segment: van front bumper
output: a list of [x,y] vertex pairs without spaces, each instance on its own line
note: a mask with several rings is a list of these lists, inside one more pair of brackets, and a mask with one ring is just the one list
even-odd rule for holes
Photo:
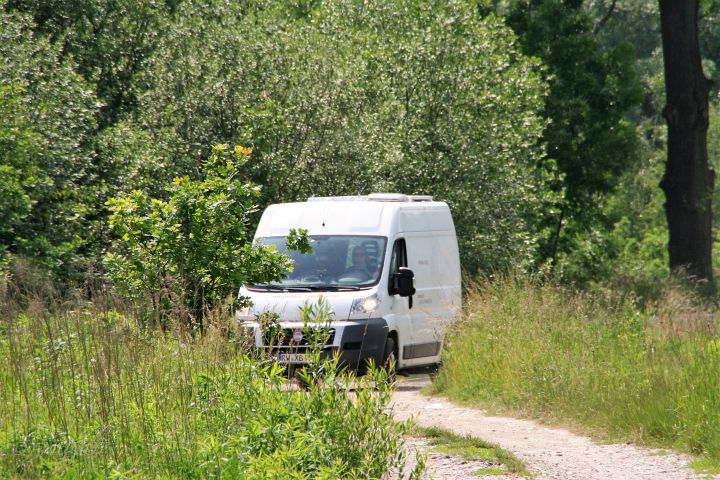
[[[337,354],[341,365],[357,370],[363,370],[371,360],[376,365],[381,365],[384,360],[384,350],[389,328],[387,322],[381,318],[370,318],[366,319],[343,321],[333,325],[334,334],[331,344],[324,346],[321,352],[321,359],[330,359]],[[302,354],[306,353],[309,347],[305,345],[295,345],[289,343],[285,345],[271,346],[264,345],[259,348],[282,363],[301,365],[303,361],[283,361],[287,354],[295,353]]]
[[342,334],[339,339],[340,362],[354,369],[364,369],[370,360],[376,365],[382,365],[385,345],[389,330],[387,322],[381,318],[371,318],[360,320],[353,320],[345,323]]

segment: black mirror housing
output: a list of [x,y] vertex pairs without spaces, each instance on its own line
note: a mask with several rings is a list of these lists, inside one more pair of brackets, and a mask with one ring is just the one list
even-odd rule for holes
[[400,267],[398,272],[393,275],[394,281],[396,287],[394,293],[398,294],[402,297],[409,297],[415,294],[416,291],[414,285],[414,273],[411,269],[404,267]]

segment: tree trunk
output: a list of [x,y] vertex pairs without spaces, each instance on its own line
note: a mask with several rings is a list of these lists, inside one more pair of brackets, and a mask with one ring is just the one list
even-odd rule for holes
[[666,92],[666,104],[663,113],[668,125],[668,143],[666,170],[660,185],[666,196],[665,207],[669,230],[669,252],[670,268],[674,271],[680,270],[699,279],[712,280],[712,193],[714,185],[714,172],[708,166],[707,142],[709,81],[703,73],[698,39],[698,0],[659,0],[660,10]]

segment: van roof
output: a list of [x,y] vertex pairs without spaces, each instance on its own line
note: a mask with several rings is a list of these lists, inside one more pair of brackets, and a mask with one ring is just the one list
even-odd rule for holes
[[433,201],[431,196],[417,196],[392,193],[377,193],[364,196],[322,197],[313,197],[304,202],[277,204],[269,206],[264,213],[257,229],[256,237],[285,236],[291,228],[307,229],[310,235],[390,235],[395,231],[455,231],[448,206],[443,202]]
[[429,195],[409,195],[397,193],[373,193],[368,195],[348,196],[311,197],[306,201],[369,201],[392,202],[428,202],[433,201],[433,197]]

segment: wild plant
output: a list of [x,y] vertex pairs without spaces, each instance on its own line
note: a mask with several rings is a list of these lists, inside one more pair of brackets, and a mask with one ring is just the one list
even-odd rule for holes
[[642,306],[623,292],[579,292],[547,281],[543,283],[511,276],[477,283],[467,294],[465,314],[446,340],[443,365],[434,387],[453,398],[476,403],[498,410],[510,410],[573,423],[609,437],[677,448],[705,457],[711,464],[720,465],[720,417],[714,413],[720,410],[720,357],[717,308],[674,288],[669,289],[655,302]]
[[[393,421],[388,406],[392,390],[382,370],[372,370],[362,379],[342,370],[333,359],[321,359],[322,375],[316,374],[304,390],[290,388],[282,364],[253,358],[240,328],[232,328],[232,320],[211,324],[202,336],[182,336],[175,330],[152,329],[115,310],[102,311],[89,306],[60,314],[3,315],[0,331],[0,478],[212,478],[381,478],[392,468],[401,472],[404,459],[402,434],[406,427]],[[316,305],[307,309],[308,325],[324,322],[325,309]]]

